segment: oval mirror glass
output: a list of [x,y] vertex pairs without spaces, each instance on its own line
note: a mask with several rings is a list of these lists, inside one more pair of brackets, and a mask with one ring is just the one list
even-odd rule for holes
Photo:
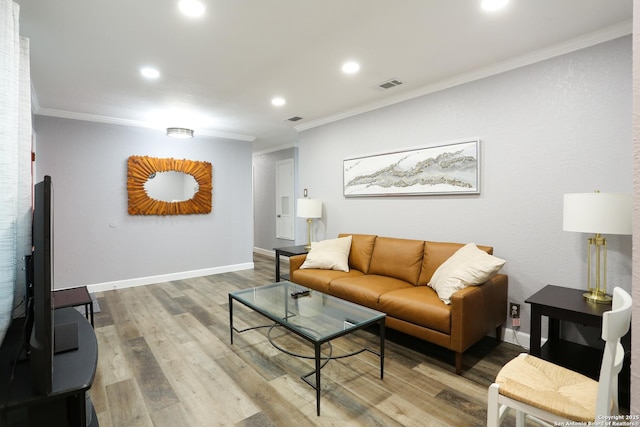
[[178,202],[190,200],[198,191],[198,183],[192,175],[181,172],[173,171],[167,171],[165,172],[157,172],[150,175],[144,185],[145,191],[149,197],[158,200],[168,202]]

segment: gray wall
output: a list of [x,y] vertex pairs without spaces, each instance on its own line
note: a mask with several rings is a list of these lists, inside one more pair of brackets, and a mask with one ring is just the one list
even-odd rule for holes
[[[252,268],[251,143],[195,136],[188,141],[167,138],[162,131],[65,119],[35,116],[37,182],[45,175],[51,175],[54,183],[55,211],[55,265],[54,279],[56,288],[96,284],[109,284],[108,288],[162,281],[181,273],[184,277],[230,269]],[[130,216],[127,212],[127,158],[132,155],[145,155],[153,157],[197,160],[211,162],[213,171],[213,212],[205,215],[159,216]]]
[[[632,192],[632,65],[631,36],[612,41],[508,72],[301,132],[299,144],[299,188],[307,188],[324,202],[324,217],[320,220],[316,236],[331,238],[342,232],[361,233],[440,241],[472,242],[494,246],[496,255],[508,260],[503,272],[509,274],[510,299],[522,304],[523,333],[529,331],[529,306],[523,300],[549,283],[580,289],[586,286],[586,242],[589,235],[562,231],[562,200],[565,193],[599,190],[605,192]],[[477,196],[445,196],[346,198],[342,195],[342,159],[418,146],[427,146],[469,137],[481,138],[482,153],[481,194]],[[619,285],[629,290],[631,286],[631,236],[609,236],[608,278],[610,286]],[[297,241],[302,244],[305,236],[299,235]]]
[[[253,155],[254,193],[254,247],[261,252],[269,252],[276,247],[292,246],[294,241],[276,238],[276,162],[293,158],[295,171],[297,175],[298,148],[290,148],[267,153]],[[296,222],[295,235],[299,235],[301,229]],[[295,198],[301,197],[296,188]]]

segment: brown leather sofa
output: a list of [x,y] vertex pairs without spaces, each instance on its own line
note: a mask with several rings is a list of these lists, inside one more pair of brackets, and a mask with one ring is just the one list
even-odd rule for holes
[[[463,353],[494,329],[497,339],[501,340],[501,327],[507,316],[508,276],[498,273],[480,286],[469,286],[452,294],[450,306],[442,302],[433,289],[427,285],[435,269],[465,244],[426,241],[353,234],[349,258],[349,271],[310,269],[300,269],[307,255],[294,256],[290,258],[290,280],[298,284],[387,313],[386,326],[454,351],[456,373],[461,374],[463,365]],[[492,247],[477,246],[490,254],[494,251]],[[345,237],[351,234],[342,234],[338,237]]]

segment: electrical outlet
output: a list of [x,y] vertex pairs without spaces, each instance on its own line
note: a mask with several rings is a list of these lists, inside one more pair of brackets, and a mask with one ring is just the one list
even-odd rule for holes
[[513,319],[519,319],[520,317],[520,304],[514,303],[510,303],[510,307],[509,311],[510,313],[510,317]]

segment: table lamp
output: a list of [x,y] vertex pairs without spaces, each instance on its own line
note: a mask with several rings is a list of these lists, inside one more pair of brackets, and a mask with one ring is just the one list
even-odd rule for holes
[[[611,193],[601,193],[597,191],[593,193],[573,193],[564,195],[563,224],[563,231],[592,233],[596,235],[588,239],[588,291],[583,294],[584,299],[589,302],[600,303],[611,303],[612,298],[607,293],[606,281],[607,245],[606,240],[601,234],[632,235],[631,215],[632,211],[631,205],[632,201],[631,194]],[[592,258],[594,258],[595,268],[592,281]]]
[[297,199],[297,217],[303,218],[307,218],[308,240],[305,249],[310,250],[311,246],[311,228],[313,219],[321,218],[322,214],[322,202],[318,199],[303,198],[301,199]]

